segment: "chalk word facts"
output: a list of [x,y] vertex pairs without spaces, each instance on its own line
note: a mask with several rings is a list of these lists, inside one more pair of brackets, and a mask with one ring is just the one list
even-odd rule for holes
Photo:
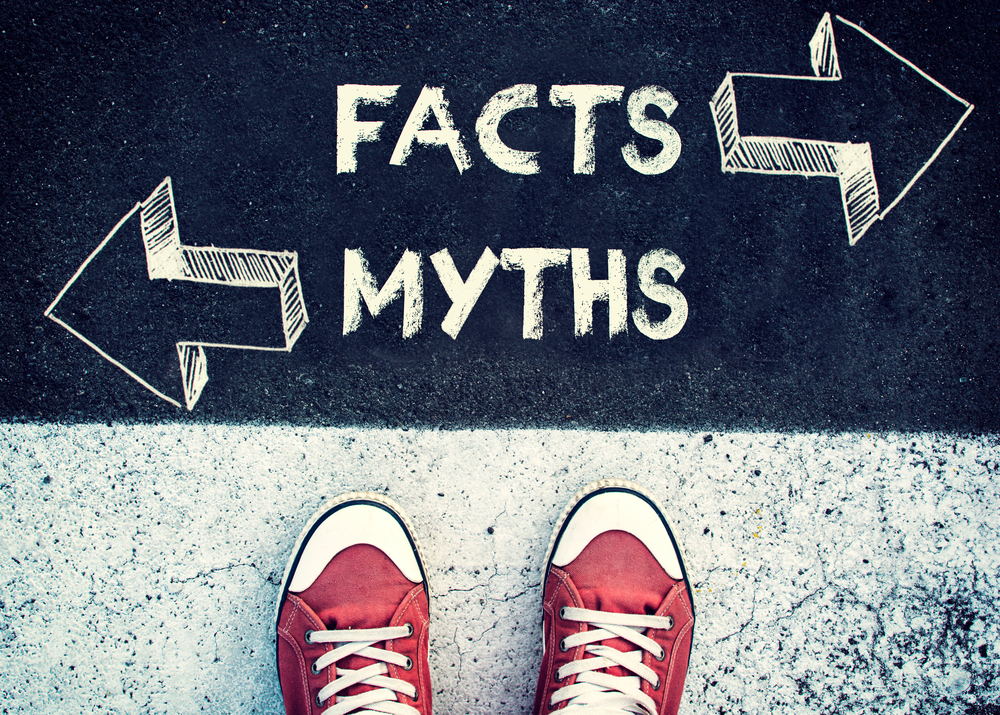
[[[627,165],[641,174],[654,175],[662,173],[674,166],[680,154],[681,140],[675,129],[665,121],[647,116],[648,107],[657,107],[668,120],[678,105],[672,94],[661,86],[649,85],[637,89],[629,95],[626,106],[628,122],[637,134],[660,143],[660,150],[653,154],[643,154],[634,140],[621,147],[621,155]],[[391,165],[405,165],[417,145],[447,147],[460,174],[473,164],[465,139],[455,125],[442,87],[423,86],[397,140],[389,161]],[[511,148],[500,139],[498,129],[505,116],[516,110],[527,110],[539,107],[537,84],[518,84],[499,91],[486,102],[475,124],[475,130],[480,148],[489,161],[506,172],[527,175],[540,172],[539,152]],[[337,86],[337,173],[357,172],[357,150],[360,143],[379,141],[385,121],[359,121],[357,112],[362,105],[386,107],[393,102],[400,85],[349,85]],[[572,107],[574,111],[574,174],[593,174],[595,169],[596,107],[621,102],[625,87],[618,85],[555,85],[550,88],[549,103],[557,107]],[[439,128],[424,128],[432,116]]]

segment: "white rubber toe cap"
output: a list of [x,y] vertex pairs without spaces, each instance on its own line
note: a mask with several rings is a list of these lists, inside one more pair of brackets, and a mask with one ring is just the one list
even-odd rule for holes
[[594,538],[603,533],[614,530],[626,532],[634,536],[644,544],[670,577],[680,581],[683,577],[683,572],[668,530],[658,510],[647,501],[636,494],[626,491],[603,491],[589,497],[571,514],[564,528],[552,557],[552,563],[560,568],[573,561]]
[[357,544],[371,545],[385,553],[408,580],[414,583],[423,581],[421,570],[411,542],[399,521],[388,510],[372,504],[356,503],[341,508],[331,514],[311,533],[293,573],[288,591],[299,593],[310,587],[334,557],[342,551]]

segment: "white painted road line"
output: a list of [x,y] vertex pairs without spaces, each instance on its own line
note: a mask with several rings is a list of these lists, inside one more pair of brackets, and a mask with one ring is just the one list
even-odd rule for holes
[[965,438],[936,434],[733,434],[558,431],[401,431],[237,426],[7,425],[0,427],[0,612],[0,686],[7,712],[281,713],[282,709],[274,667],[273,607],[285,561],[302,525],[320,502],[348,489],[382,490],[404,505],[425,548],[432,601],[432,663],[437,713],[522,713],[530,707],[540,652],[539,575],[552,524],[575,489],[597,477],[626,477],[645,485],[662,501],[683,548],[698,610],[694,649],[683,712],[796,712],[957,711],[998,699],[1000,622],[999,436]]

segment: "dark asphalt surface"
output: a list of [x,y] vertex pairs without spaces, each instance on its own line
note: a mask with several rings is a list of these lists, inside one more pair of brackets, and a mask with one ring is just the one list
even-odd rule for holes
[[[996,15],[958,3],[610,3],[368,3],[231,3],[208,9],[200,4],[6,3],[0,13],[0,101],[4,182],[0,214],[5,249],[0,420],[254,422],[394,426],[532,426],[811,430],[870,429],[989,431],[1000,429],[997,322],[1000,300]],[[924,176],[855,246],[849,246],[837,180],[723,173],[709,101],[728,71],[811,75],[808,42],[826,11],[857,23],[976,108]],[[42,314],[112,227],[167,176],[171,176],[183,244],[297,252],[309,323],[290,354],[206,348],[209,381],[192,412],[169,405]],[[150,283],[136,230],[118,234],[61,301],[58,314],[117,360],[166,391],[181,391],[173,342],[231,334],[248,341],[274,336],[275,299],[246,288]],[[606,249],[621,249],[626,257],[629,311],[645,306],[654,320],[667,314],[638,289],[639,257],[659,247],[676,253],[686,268],[679,279],[656,275],[682,292],[690,311],[681,332],[666,341],[650,340],[629,320],[628,333],[608,338],[608,308],[597,305],[593,334],[574,338],[573,278],[569,265],[545,270],[542,340],[521,338],[524,273],[497,268],[456,340],[438,327],[451,304],[429,258],[446,247],[464,278],[487,245],[499,256],[504,248],[589,248],[594,278],[606,278]],[[844,62],[864,77],[829,99],[768,94],[746,121],[778,122],[819,140],[870,142],[883,196],[893,194],[934,149],[941,130],[954,125],[956,105],[900,64],[845,38]],[[344,336],[344,250],[362,248],[379,283],[386,280],[405,248],[423,255],[423,329],[403,340],[401,300]],[[646,84],[667,88],[679,104],[668,121],[682,140],[677,164],[660,175],[644,176],[626,166],[619,149],[636,137],[626,121],[625,98]],[[474,164],[460,175],[447,149],[417,145],[405,167],[388,165],[394,144],[423,85],[440,86]],[[476,119],[493,93],[522,82],[538,85],[538,108],[511,114],[499,133],[513,147],[541,152],[536,176],[507,174],[489,162],[476,140]],[[356,173],[337,173],[337,86],[346,84],[401,85],[391,106],[360,108],[360,119],[386,121],[381,141],[360,146]],[[548,103],[551,85],[621,84],[625,100],[596,110],[596,169],[592,175],[573,174],[574,111]],[[641,140],[640,152],[658,152],[656,141]]]

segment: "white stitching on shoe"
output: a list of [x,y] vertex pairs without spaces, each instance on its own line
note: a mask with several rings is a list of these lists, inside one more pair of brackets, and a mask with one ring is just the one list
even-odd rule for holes
[[[418,602],[419,595],[423,592],[423,586],[417,586],[411,591],[401,604],[398,613],[402,614],[396,618],[401,618],[405,612],[407,619],[417,618],[420,626],[420,634],[417,646],[417,653],[424,652],[425,645],[428,635],[429,618],[425,617],[424,612]],[[385,648],[390,651],[394,651],[394,643],[390,641]],[[413,624],[407,621],[403,627],[409,627],[413,633]],[[411,662],[410,668],[403,668],[409,671],[415,665]],[[416,702],[419,695],[419,690],[418,695],[413,698]],[[415,608],[411,611],[411,607],[416,604]],[[420,676],[418,667],[418,683]]]
[[[336,647],[316,660],[311,667],[315,672],[333,666],[338,677],[320,690],[317,696],[317,704],[321,706],[328,700],[347,688],[357,684],[372,685],[374,689],[353,696],[337,697],[337,703],[324,711],[326,715],[346,715],[364,710],[368,712],[367,708],[394,715],[420,715],[416,708],[398,701],[396,693],[401,693],[416,701],[418,695],[416,687],[402,680],[386,676],[389,671],[386,663],[403,667],[410,659],[398,653],[374,647],[374,643],[407,637],[413,633],[413,626],[408,623],[404,625],[370,629],[322,630],[313,631],[312,643],[333,643]],[[339,660],[356,655],[376,661],[370,665],[356,670],[335,667]]]
[[[304,673],[306,662],[301,646],[296,637],[290,631],[287,626],[283,628],[279,624],[278,636],[290,646],[296,658],[298,665],[297,671],[300,677],[300,685],[304,692],[308,692],[309,688],[308,676]],[[289,598],[291,608],[285,624],[293,624],[297,615],[300,612],[310,622],[316,625],[315,618],[304,608],[300,599],[290,593]]]
[[[641,688],[642,679],[654,685],[657,690],[662,682],[656,672],[642,661],[644,651],[661,659],[666,656],[662,647],[643,633],[649,628],[666,630],[673,627],[673,619],[669,617],[613,613],[566,606],[558,615],[565,620],[587,623],[590,629],[568,636],[564,640],[567,649],[586,645],[584,653],[590,656],[571,661],[560,667],[557,674],[558,680],[577,674],[576,682],[556,690],[550,700],[549,707],[567,702],[560,715],[589,712],[612,713],[656,714],[656,704]],[[638,650],[623,652],[609,646],[600,645],[603,640],[621,638],[639,646]],[[613,676],[599,671],[618,665],[635,674],[634,676]]]

